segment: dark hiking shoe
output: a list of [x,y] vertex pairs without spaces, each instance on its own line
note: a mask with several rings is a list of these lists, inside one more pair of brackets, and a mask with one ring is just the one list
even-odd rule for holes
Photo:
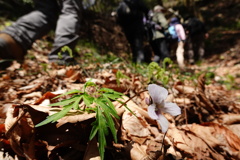
[[48,59],[50,63],[55,63],[59,65],[75,65],[77,64],[76,60],[72,57],[66,54],[62,54],[61,56],[53,54],[51,55],[50,56],[49,54]]
[[4,33],[0,33],[0,69],[5,69],[11,65],[13,60],[17,60],[18,62],[22,62],[24,60],[24,56],[25,54],[21,46],[9,35]]

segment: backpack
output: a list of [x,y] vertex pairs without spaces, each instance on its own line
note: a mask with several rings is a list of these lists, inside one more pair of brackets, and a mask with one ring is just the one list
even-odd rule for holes
[[203,23],[199,20],[196,18],[192,18],[188,20],[186,26],[186,30],[188,30],[190,35],[198,34],[199,33],[205,32],[205,27]]
[[175,26],[173,25],[169,27],[168,26],[169,39],[176,40],[174,39],[178,39],[178,37],[177,33],[175,29]]

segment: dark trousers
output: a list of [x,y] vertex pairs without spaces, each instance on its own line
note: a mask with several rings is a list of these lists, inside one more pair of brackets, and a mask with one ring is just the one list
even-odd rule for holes
[[186,49],[188,58],[190,63],[192,63],[199,60],[202,60],[203,56],[204,58],[205,50],[205,42],[204,33],[202,34],[198,34],[190,36],[187,37]]
[[169,57],[169,51],[167,45],[166,39],[164,38],[160,38],[156,39],[150,42],[152,48],[154,53],[155,54],[154,59],[153,61],[158,62],[161,60],[161,61],[165,59],[163,58]]
[[144,34],[145,32],[143,26],[142,27],[138,26],[134,27],[132,26],[122,26],[123,30],[128,41],[130,45],[132,52],[132,61],[136,63],[141,63],[145,61],[144,48]]
[[3,31],[2,32],[6,33],[13,37],[23,48],[25,50],[30,49],[34,41],[38,39],[47,34],[50,30],[55,29],[55,37],[53,46],[52,50],[50,54],[56,54],[63,46],[67,45],[72,48],[75,46],[75,43],[79,36],[78,33],[79,33],[81,14],[80,9],[81,11],[81,0],[34,0],[36,9],[28,14],[21,17],[14,23]]

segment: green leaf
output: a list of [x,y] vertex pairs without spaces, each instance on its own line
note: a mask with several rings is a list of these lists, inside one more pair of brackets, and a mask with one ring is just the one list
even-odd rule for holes
[[123,95],[122,93],[118,92],[115,91],[115,90],[108,88],[101,88],[100,90],[99,88],[99,92],[110,93],[114,94]]
[[95,86],[97,85],[93,82],[91,82],[91,79],[85,83],[84,86],[84,93],[86,89],[86,88],[90,86]]
[[[104,103],[98,99],[97,98],[96,103],[103,109],[104,113],[107,123],[107,124],[109,127],[111,131],[115,142],[117,142],[117,137],[115,125],[112,117],[110,114],[114,115],[115,114],[109,106],[108,106]],[[117,116],[118,118],[118,115]]]
[[48,105],[51,106],[58,106],[69,105],[67,104],[72,103],[76,101],[80,98],[81,98],[81,95],[75,95],[71,97],[71,98],[63,100],[59,102]]
[[89,95],[85,93],[84,95],[83,93],[83,100],[86,106],[89,107],[90,107],[90,106],[93,102],[94,98]]
[[103,97],[102,101],[103,101],[108,105],[106,106],[110,108],[108,109],[112,110],[110,111],[113,116],[119,119],[120,117],[118,115],[114,105],[113,104],[108,98],[107,96],[103,95]]
[[108,98],[113,100],[117,100],[121,98],[122,98],[122,96],[114,94],[106,94],[108,93],[104,94],[104,96]]
[[98,91],[100,92],[104,92],[102,95],[103,97],[109,99],[113,100],[117,100],[121,98],[122,100],[123,98],[121,97],[125,95],[119,92],[117,92],[111,89],[105,88],[103,88]]
[[129,77],[125,75],[120,71],[118,70],[116,74],[116,79],[117,77],[116,81],[118,86],[120,85],[120,79],[124,78],[127,79],[131,79]]
[[80,93],[84,93],[82,91],[74,89],[75,90],[72,90],[60,95],[53,98],[54,99],[61,97],[66,95]]
[[93,125],[89,138],[89,140],[92,140],[95,136],[99,129],[97,125],[98,124],[94,124],[96,121],[91,125]]
[[76,101],[72,104],[72,108],[76,110],[79,109],[79,104],[82,98],[82,94],[80,97],[79,95],[77,100],[76,98]]
[[63,46],[61,49],[61,52],[59,53],[68,53],[70,57],[73,57],[72,49],[71,48],[67,46]]
[[114,121],[113,121],[112,117],[108,112],[104,112],[105,118],[106,116],[107,123],[110,129],[115,142],[116,144],[117,142],[117,134]]
[[105,122],[104,117],[100,108],[99,107],[98,105],[97,110],[97,116],[96,116],[98,124],[98,134],[99,150],[100,156],[102,160],[104,159],[104,154],[105,150],[106,142],[105,136],[108,135],[106,121]]
[[118,117],[117,112],[115,108],[113,106],[113,108],[107,105],[107,103],[104,103],[104,100],[106,100],[102,98],[100,99],[95,99],[95,103],[100,106],[104,109],[104,113],[105,111],[106,110],[115,117],[118,118],[119,118],[119,115]]
[[164,70],[166,70],[167,64],[173,64],[173,62],[169,57],[165,57],[167,58],[164,58],[163,62],[163,66]]
[[103,88],[99,89],[99,92],[114,92],[114,90],[109,88]]
[[47,117],[47,119],[46,119],[35,126],[35,127],[39,127],[47,124],[51,122],[53,123],[55,122],[66,115],[71,109],[72,108],[71,105],[67,105],[69,106],[65,106],[65,108],[59,112]]

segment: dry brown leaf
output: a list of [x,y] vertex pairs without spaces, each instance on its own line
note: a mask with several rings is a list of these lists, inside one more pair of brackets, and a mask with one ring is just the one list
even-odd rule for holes
[[[58,122],[56,126],[59,127],[67,123],[75,123],[87,120],[92,118],[95,117],[96,114],[95,113],[87,114],[89,113],[80,112],[73,110],[71,110],[66,116],[62,118],[57,121]],[[37,111],[48,114],[49,115],[53,115],[53,114],[58,112],[62,109],[60,108],[52,108],[48,106],[31,105],[28,105],[28,106]]]
[[0,118],[1,118],[5,119],[6,117],[6,115],[8,108],[12,107],[13,104],[11,103],[1,104],[1,101],[0,103]]
[[220,115],[220,116],[218,120],[220,123],[230,125],[231,124],[235,124],[240,123],[240,115],[239,114],[235,114],[229,113],[230,114],[226,114]]
[[10,141],[8,139],[5,134],[6,130],[5,129],[5,124],[0,124],[0,145],[1,149],[0,156],[0,159],[4,159],[4,157],[1,157],[2,156],[4,156],[4,154],[9,153],[7,154],[13,155],[15,154],[10,145]]
[[167,136],[171,141],[174,146],[175,149],[181,153],[183,157],[186,157],[192,159],[196,159],[213,160],[211,159],[218,160],[224,160],[224,157],[216,152],[215,150],[204,141],[204,139],[200,138],[194,134],[184,129],[179,130],[171,125],[170,126],[168,132],[167,131]]
[[80,71],[72,70],[67,70],[66,75],[67,78],[65,78],[66,81],[71,82],[75,82],[79,80],[82,82],[83,80],[82,75]]
[[95,117],[96,115],[96,113],[80,113],[76,112],[76,113],[73,112],[69,113],[74,115],[70,116],[72,115],[66,116],[58,120],[57,127],[59,127],[65,124],[66,123],[75,123],[84,121]]
[[43,77],[36,79],[30,83],[26,86],[19,88],[19,92],[18,90],[17,94],[25,94],[33,92],[39,89],[43,85],[47,78],[43,76]]
[[13,61],[13,63],[9,68],[8,66],[7,70],[12,71],[19,69],[21,66],[21,64],[19,62],[15,61]]
[[97,143],[96,137],[94,138],[90,141],[89,142],[87,146],[86,152],[85,152],[83,160],[101,160],[98,148]]
[[191,100],[188,98],[174,98],[172,102],[179,104],[186,105],[187,105],[191,104]]
[[31,119],[29,114],[27,113],[26,112],[24,108],[16,106],[12,106],[12,107],[8,109],[7,115],[5,123],[6,135],[9,138],[12,149],[20,156],[25,157],[29,159],[35,159],[35,144],[34,137],[35,139],[34,130],[34,125]]
[[220,125],[216,123],[205,123],[201,125],[212,127],[215,129],[215,133],[213,135],[216,137],[218,137],[218,135],[224,135],[225,140],[223,141],[226,141],[227,147],[228,147],[230,151],[236,152],[240,152],[240,138],[231,131],[224,126],[222,125]]
[[21,97],[31,99],[36,98],[40,98],[42,95],[42,93],[38,91],[39,92],[34,92],[27,94],[26,94]]
[[134,136],[145,138],[149,136],[150,136],[150,132],[148,128],[148,125],[146,121],[138,112],[133,112],[136,114],[134,115],[127,111],[125,111],[122,117],[122,123],[123,129],[125,129],[126,130],[129,137]]
[[122,84],[118,85],[116,80],[111,80],[113,81],[104,82],[106,83],[102,85],[102,87],[107,88],[109,88],[121,93],[123,93],[127,91],[129,86],[130,85],[124,85]]
[[149,140],[147,142],[147,146],[148,146],[147,150],[146,150],[149,155],[149,152],[155,152],[160,151],[163,146],[163,144],[159,142],[158,142],[154,139]]
[[228,153],[229,154],[222,154],[223,156],[228,157],[228,155],[232,155],[231,156],[239,159],[238,154],[240,150],[240,138],[231,131],[225,127],[221,125],[214,123],[205,123],[201,125],[196,124],[183,126],[181,127],[184,128],[189,131],[193,132],[196,136],[200,137],[202,140],[216,151],[218,152],[222,152],[224,151]]
[[[157,125],[157,122],[149,117],[148,112],[144,109],[140,107],[134,102],[131,100],[129,100],[129,97],[124,96],[123,99],[119,99],[122,100],[120,101],[127,102],[126,104],[129,109],[134,112],[136,111],[137,112],[145,118],[149,124],[152,124]],[[118,110],[123,110],[120,108],[125,108],[125,110],[127,110],[122,104],[118,102],[114,102],[115,108]]]
[[196,90],[194,87],[182,85],[176,85],[173,87],[181,93],[184,94],[194,94]]
[[137,143],[135,143],[131,146],[133,147],[130,151],[131,160],[142,160],[147,159],[148,156],[146,152],[147,148],[147,146],[145,145],[140,145]]
[[36,105],[40,105],[44,100],[49,99],[50,100],[59,95],[55,94],[54,94],[50,92],[46,92],[43,96],[38,99],[34,104]]
[[[37,128],[34,128],[35,125],[46,119],[47,114],[41,111],[49,112],[49,108],[36,106],[37,105],[19,105],[10,109],[9,109],[6,121],[6,131],[10,141],[12,147],[18,155],[28,158],[46,159],[47,155],[46,147],[52,146],[49,155],[53,155],[60,152],[62,150],[66,151],[61,153],[61,157],[69,157],[69,153],[74,153],[76,157],[83,156],[84,149],[80,146],[85,146],[88,141],[91,127],[92,120],[86,120],[80,123],[78,122],[73,124],[71,123],[66,123],[58,128],[55,123],[50,123]],[[38,142],[44,142],[46,143],[38,145]],[[40,158],[38,157],[45,157],[46,158]],[[33,108],[39,108],[37,110]],[[46,144],[48,146],[43,146]]]

